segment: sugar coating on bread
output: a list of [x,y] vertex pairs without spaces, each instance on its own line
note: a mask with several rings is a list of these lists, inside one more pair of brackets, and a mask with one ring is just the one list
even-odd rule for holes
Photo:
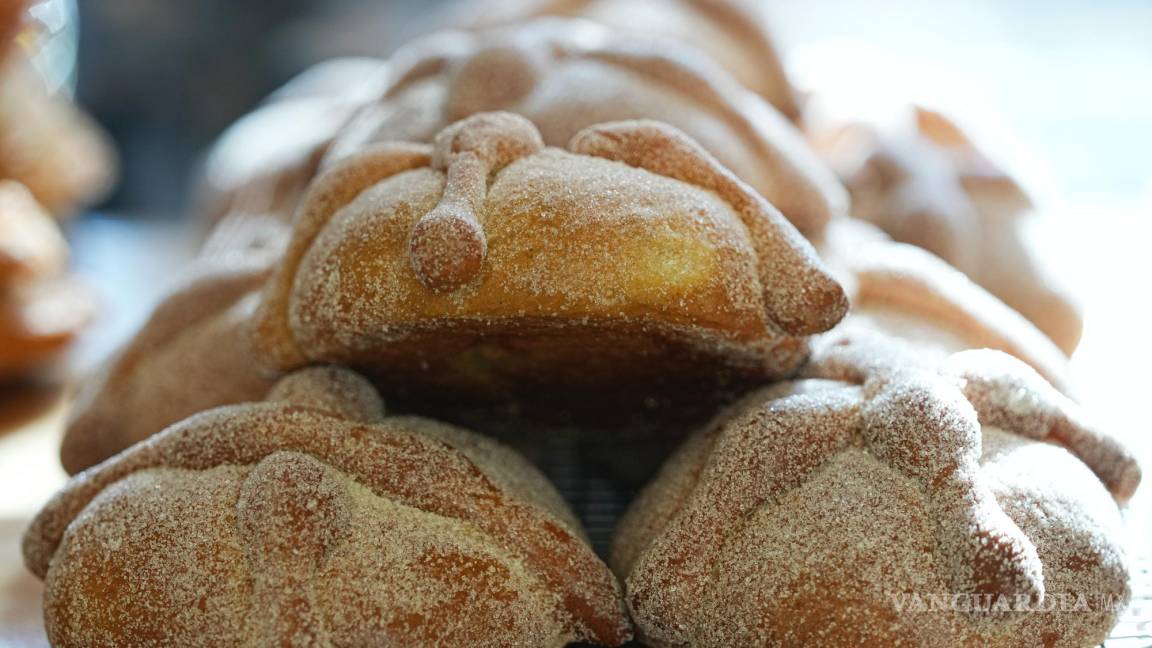
[[[1115,506],[1104,493],[1124,502],[1139,483],[1139,468],[1125,447],[1092,427],[1075,406],[1021,362],[992,350],[954,354],[942,368],[911,360],[916,350],[899,351],[899,339],[844,337],[833,332],[804,371],[813,379],[771,388],[744,401],[687,444],[637,500],[622,523],[613,547],[613,565],[626,580],[628,601],[640,634],[655,645],[735,645],[821,641],[837,645],[904,640],[916,645],[976,641],[1013,646],[1041,626],[1052,645],[1080,645],[1102,638],[1128,594],[1124,557],[1109,529],[1120,528]],[[934,614],[901,614],[892,596],[910,594],[1000,598],[1022,607],[1082,593],[1097,607],[1078,613],[981,615],[946,609]],[[1053,468],[1035,471],[1010,453],[992,460],[984,443],[1002,429],[1033,440],[1051,441]],[[1071,482],[1051,496],[1041,485],[1066,474]],[[1025,456],[1035,454],[1024,441],[1007,441]],[[1010,486],[998,475],[1018,469]],[[1045,509],[1060,517],[1041,523]]]
[[523,118],[509,113],[483,113],[462,120],[442,133],[435,148],[383,143],[342,160],[319,177],[303,202],[288,250],[265,290],[252,338],[261,357],[273,367],[287,370],[314,361],[344,363],[370,370],[374,379],[399,388],[456,388],[464,380],[470,391],[513,390],[553,378],[602,387],[602,380],[633,378],[642,383],[715,368],[744,375],[779,376],[793,370],[806,354],[805,336],[833,327],[848,307],[842,289],[823,267],[810,246],[773,207],[688,138],[666,125],[643,121],[598,125],[577,134],[567,150],[541,146],[536,129]]
[[818,247],[821,254],[849,290],[855,321],[866,321],[926,348],[939,347],[953,351],[971,348],[990,348],[1005,352],[1026,362],[1057,388],[1067,393],[1071,387],[1067,358],[1059,348],[1037,327],[963,274],[936,257],[914,246],[893,241],[868,224],[848,219],[830,225]]
[[123,347],[81,383],[77,401],[70,414],[61,448],[61,460],[66,470],[73,474],[100,462],[189,415],[218,406],[263,399],[273,381],[254,359],[248,333],[249,321],[258,301],[256,293],[267,279],[274,256],[266,250],[234,251],[200,258],[187,267],[168,295],[156,306],[146,322]]
[[516,160],[540,152],[544,146],[539,134],[528,122],[508,119],[498,114],[485,114],[455,124],[438,134],[433,149],[432,166],[445,172],[444,191],[438,205],[418,220],[409,238],[409,255],[416,274],[425,285],[436,290],[453,290],[475,278],[486,255],[486,238],[481,223],[489,178]]
[[537,126],[546,145],[565,146],[578,131],[597,123],[630,119],[651,119],[670,123],[698,141],[745,182],[762,194],[805,235],[816,235],[828,221],[846,213],[847,198],[843,188],[806,145],[801,135],[777,112],[743,87],[706,56],[680,46],[618,33],[581,20],[548,19],[477,32],[444,31],[418,40],[399,50],[392,59],[396,78],[378,98],[364,107],[335,138],[327,158],[337,160],[375,141],[430,141],[437,131],[450,123],[483,111],[506,110],[525,116]]
[[385,637],[398,644],[559,645],[578,640],[618,646],[630,633],[614,577],[596,557],[553,488],[526,461],[492,441],[429,420],[386,418],[369,383],[341,369],[319,366],[290,376],[273,390],[274,401],[214,409],[191,418],[76,477],[35,519],[23,544],[27,566],[47,581],[46,620],[52,641],[161,645],[361,644],[369,637]]
[[577,134],[569,146],[573,151],[617,160],[699,186],[715,193],[728,202],[739,215],[749,234],[760,264],[759,272],[766,307],[778,326],[788,333],[803,335],[827,330],[842,318],[846,307],[842,289],[822,268],[813,264],[810,248],[785,224],[777,211],[761,197],[735,177],[697,144],[667,125],[650,121],[631,121],[591,127]]
[[[801,373],[807,377],[849,381],[862,384],[872,399],[883,393],[887,381],[909,374],[922,383],[930,380],[923,370],[934,369],[955,385],[950,396],[961,396],[964,401],[949,410],[956,411],[970,408],[983,425],[993,426],[1031,438],[1052,441],[1066,447],[1090,468],[1118,501],[1128,501],[1140,480],[1139,466],[1130,451],[1119,441],[1096,428],[1078,404],[1058,391],[1027,364],[1005,353],[989,349],[973,349],[952,354],[938,367],[913,360],[915,350],[896,350],[904,344],[901,340],[880,334],[864,335],[854,332],[843,334],[833,330],[822,339],[817,352]],[[916,401],[926,403],[937,399],[925,397]]]
[[642,0],[490,0],[483,2],[463,2],[456,23],[468,27],[517,24],[545,16],[554,16],[587,19],[614,29],[625,30],[635,39],[650,39],[699,50],[720,64],[743,85],[764,97],[779,111],[795,122],[800,116],[798,102],[758,7],[741,0],[678,0],[662,1]]

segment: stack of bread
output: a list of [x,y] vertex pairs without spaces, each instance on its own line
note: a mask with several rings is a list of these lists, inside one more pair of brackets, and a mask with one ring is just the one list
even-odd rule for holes
[[[955,258],[998,253],[966,234],[995,219],[983,207],[1009,178],[969,180],[976,148],[951,131],[938,159],[970,203],[949,217],[953,260],[933,255],[929,212],[900,208],[910,195],[935,189],[912,173],[833,171],[797,129],[803,113],[759,19],[735,0],[483,2],[458,27],[411,42],[386,62],[328,65],[269,103],[223,138],[208,160],[249,160],[208,169],[204,201],[216,226],[199,258],[135,337],[83,385],[61,452],[73,479],[36,517],[23,543],[27,567],[45,580],[44,617],[51,642],[61,646],[504,646],[621,645],[633,639],[648,646],[1085,646],[1104,639],[1130,596],[1120,508],[1141,480],[1132,454],[1095,424],[1070,395],[1066,361],[1075,336],[1048,337],[981,273],[1004,258],[953,268]],[[638,424],[679,446],[631,503],[602,562],[561,494],[535,466],[489,433],[514,427],[527,437],[586,427],[606,453]],[[292,111],[316,120],[285,123]]]

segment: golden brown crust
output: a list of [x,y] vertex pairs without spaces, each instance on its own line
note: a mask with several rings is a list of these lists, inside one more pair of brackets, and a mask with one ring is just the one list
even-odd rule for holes
[[[313,368],[289,378],[295,384],[277,387],[279,401],[218,408],[191,418],[75,478],[35,519],[24,540],[27,567],[47,580],[46,619],[52,641],[69,644],[84,638],[146,644],[214,645],[212,641],[241,645],[318,640],[331,645],[358,645],[357,635],[369,628],[388,644],[557,645],[576,640],[617,646],[631,636],[614,578],[570,525],[571,513],[548,509],[559,497],[521,492],[552,490],[543,477],[523,460],[474,435],[429,421],[383,418],[368,383],[338,368]],[[211,558],[180,572],[189,544],[210,552]],[[116,621],[125,606],[138,610],[130,623]],[[198,605],[181,599],[198,591]],[[147,543],[138,536],[151,527]]]
[[53,220],[21,184],[5,180],[0,182],[0,379],[19,377],[51,364],[91,319],[95,310],[92,299],[85,286],[74,278],[66,275],[67,245]]
[[[796,231],[788,227],[779,213],[753,190],[742,183],[700,146],[665,124],[649,121],[632,121],[589,127],[576,135],[569,146],[571,151],[616,160],[713,191],[730,204],[739,215],[751,238],[759,260],[759,271],[765,305],[771,317],[785,332],[795,335],[805,335],[828,330],[843,317],[848,307],[841,286],[821,268],[812,264],[812,250]],[[794,291],[799,285],[805,287],[800,295]]]
[[763,97],[790,120],[797,121],[800,115],[797,99],[763,19],[754,5],[738,0],[672,0],[653,2],[649,0],[498,0],[494,1],[462,3],[456,22],[470,28],[508,25],[546,16],[587,19],[615,29],[698,49],[725,66],[726,70],[745,86]]
[[[642,389],[669,379],[735,373],[744,378],[786,375],[804,358],[803,336],[829,328],[843,315],[848,303],[811,248],[774,209],[693,142],[670,127],[645,121],[594,126],[575,137],[569,151],[541,148],[534,127],[510,113],[488,113],[464,119],[438,139],[437,152],[413,145],[384,145],[344,159],[317,179],[304,202],[286,255],[266,289],[256,320],[255,343],[263,359],[284,370],[315,361],[347,363],[371,372],[375,380],[404,389],[529,396],[547,383],[602,393],[606,382]],[[455,224],[443,230],[424,230],[429,221],[444,218]]]
[[473,33],[446,31],[424,38],[401,49],[392,59],[396,79],[377,101],[365,107],[336,138],[328,157],[336,160],[373,141],[430,141],[435,132],[451,122],[482,111],[505,110],[522,114],[538,126],[546,144],[563,147],[581,129],[600,122],[628,119],[655,119],[682,129],[776,206],[803,234],[816,235],[829,220],[846,212],[846,193],[808,148],[794,128],[769,106],[744,89],[713,62],[697,53],[667,44],[647,42],[582,21],[550,19]]
[[293,338],[288,320],[271,314],[287,312],[289,295],[301,260],[336,211],[373,184],[403,172],[429,164],[431,152],[428,146],[396,143],[379,145],[329,168],[308,187],[295,220],[288,246],[269,281],[255,320],[254,344],[266,362],[275,365],[300,364],[302,355]]
[[[1139,470],[1129,451],[1088,425],[1079,409],[1023,364],[997,351],[956,353],[943,367],[931,367],[900,340],[879,335],[843,337],[833,333],[805,371],[822,380],[754,395],[690,441],[639,499],[619,527],[612,563],[626,579],[628,601],[640,633],[651,645],[772,645],[810,642],[819,635],[827,645],[881,645],[898,640],[914,645],[1013,645],[1043,629],[1050,645],[1083,645],[1103,638],[1128,593],[1124,558],[1115,538],[1099,528],[1120,528],[1115,505],[1100,502],[1100,481],[1122,502],[1139,483]],[[911,615],[899,603],[912,594],[923,597],[999,597],[1017,607],[1068,596],[1092,599],[1083,610],[979,616],[956,608]],[[1039,444],[1004,438],[1000,429],[1062,445],[1093,470],[1096,478],[1066,452],[1028,448]],[[1046,468],[1031,465],[1037,452],[1046,455]],[[995,452],[1007,445],[1021,448],[1015,452]]]
[[256,362],[249,344],[248,323],[256,302],[256,293],[270,275],[271,255],[253,252],[198,260],[185,270],[180,283],[154,310],[149,319],[131,340],[94,374],[85,379],[67,425],[60,452],[63,466],[72,475],[104,460],[187,416],[218,406],[262,399],[272,382]]

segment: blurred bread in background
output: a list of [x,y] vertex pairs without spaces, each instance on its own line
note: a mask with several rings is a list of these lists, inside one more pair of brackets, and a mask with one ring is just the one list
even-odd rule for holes
[[515,23],[543,16],[583,18],[616,29],[627,31],[632,38],[642,39],[650,37],[700,50],[729,71],[739,82],[768,101],[788,118],[795,121],[801,117],[799,103],[757,3],[745,0],[483,0],[476,2],[466,0],[457,4],[457,12],[450,22],[462,27],[472,28]]
[[100,128],[47,78],[45,71],[31,65],[30,58],[53,37],[27,10],[36,3],[7,1],[0,12],[0,177],[21,181],[50,213],[59,217],[69,216],[100,199],[109,188],[115,176],[115,157],[111,143]]
[[68,247],[55,222],[24,186],[9,180],[0,180],[0,380],[25,377],[53,364],[94,314],[94,303],[83,283],[67,274]]
[[861,122],[816,127],[813,143],[844,182],[852,197],[852,215],[874,224],[896,240],[922,247],[953,265],[1031,321],[1067,354],[1073,353],[1080,339],[1083,318],[1067,289],[1051,276],[1045,257],[1025,241],[1023,227],[1033,211],[1033,203],[1021,186],[982,152],[953,121],[941,113],[912,105],[902,119],[887,127]]
[[285,223],[290,221],[300,195],[315,174],[331,140],[356,110],[379,93],[389,78],[388,65],[381,60],[366,58],[345,58],[322,62],[308,68],[271,95],[254,110],[231,125],[213,144],[206,156],[194,194],[193,211],[215,222],[230,214],[270,215]]

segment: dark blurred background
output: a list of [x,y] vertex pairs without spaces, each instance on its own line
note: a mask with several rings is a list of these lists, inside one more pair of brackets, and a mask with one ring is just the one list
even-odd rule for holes
[[113,136],[122,157],[121,182],[101,207],[128,215],[158,217],[181,215],[200,154],[222,130],[295,74],[314,62],[339,55],[387,56],[408,35],[433,28],[443,3],[436,0],[385,1],[369,0],[100,0],[79,3],[80,36],[77,98]]
[[[853,108],[878,98],[925,101],[949,111],[984,139],[983,144],[1027,181],[1059,196],[1062,204],[1106,201],[1152,205],[1152,166],[1143,152],[1152,149],[1152,3],[1145,0],[1050,0],[930,2],[911,0],[762,0],[789,66],[800,86],[839,93],[839,104]],[[123,158],[122,182],[102,207],[127,215],[171,216],[182,213],[197,158],[216,135],[284,81],[314,62],[342,54],[385,56],[404,41],[440,25],[449,2],[434,0],[92,0],[79,3],[81,29],[78,98],[113,134]]]

